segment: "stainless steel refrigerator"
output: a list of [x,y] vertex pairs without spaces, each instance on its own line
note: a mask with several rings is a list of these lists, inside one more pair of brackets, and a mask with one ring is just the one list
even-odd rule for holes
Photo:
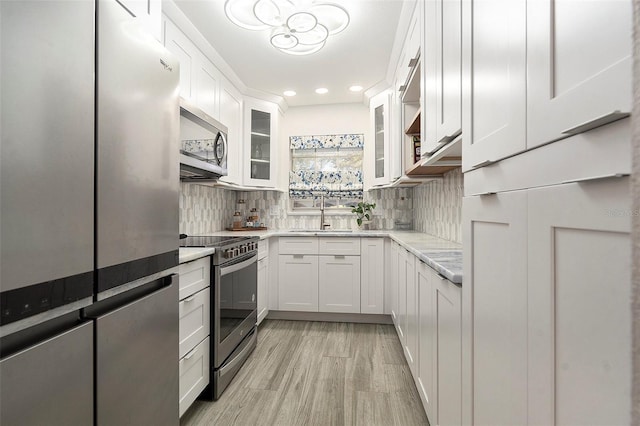
[[143,31],[129,12],[115,0],[42,0],[0,1],[0,306],[0,425],[19,424],[176,425],[178,421],[178,301],[177,293],[179,165],[179,63],[155,40]]

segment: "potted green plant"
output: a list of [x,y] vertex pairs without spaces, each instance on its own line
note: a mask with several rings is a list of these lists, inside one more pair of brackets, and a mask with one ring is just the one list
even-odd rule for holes
[[[368,229],[368,223],[371,219],[373,214],[373,210],[377,205],[374,203],[369,203],[362,201],[364,202],[359,202],[357,206],[352,208],[352,213],[355,213],[357,217],[356,219],[358,226],[364,229]],[[365,222],[365,226],[363,227],[363,222]]]

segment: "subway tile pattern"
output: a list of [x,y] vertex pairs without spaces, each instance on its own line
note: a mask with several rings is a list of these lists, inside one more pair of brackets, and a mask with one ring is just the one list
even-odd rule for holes
[[444,174],[444,180],[428,182],[414,188],[414,216],[415,230],[427,233],[452,241],[462,243],[461,217],[463,190],[463,176],[460,168]]

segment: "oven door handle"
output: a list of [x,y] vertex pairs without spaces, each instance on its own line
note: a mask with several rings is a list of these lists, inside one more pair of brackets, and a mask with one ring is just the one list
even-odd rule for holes
[[240,270],[252,264],[257,262],[257,254],[250,258],[239,263],[228,266],[221,267],[220,270],[221,276],[225,276],[226,275]]

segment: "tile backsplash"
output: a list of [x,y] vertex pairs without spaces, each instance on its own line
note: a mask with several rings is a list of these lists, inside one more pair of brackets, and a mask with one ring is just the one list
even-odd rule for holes
[[[315,211],[310,214],[289,211],[289,194],[273,191],[238,192],[192,183],[182,183],[180,202],[180,232],[192,235],[200,235],[223,230],[231,225],[233,213],[237,210],[243,211],[246,216],[251,208],[256,208],[262,222],[271,229],[284,229],[295,228],[312,229],[319,228],[320,222],[319,212]],[[443,180],[426,183],[414,188],[395,188],[371,190],[365,193],[365,200],[377,203],[372,226],[376,229],[396,229],[404,227],[432,234],[451,241],[461,242],[461,210],[463,190],[463,178],[460,170],[455,170],[446,174]],[[356,227],[355,216],[350,213],[337,215],[327,214],[325,221],[331,225],[331,229],[351,229]],[[240,205],[237,200],[245,200]]]
[[179,227],[180,233],[185,233],[189,235],[203,235],[214,232],[223,230],[231,224],[232,216],[235,210],[236,197],[234,192],[225,189],[190,183],[181,183],[180,208],[180,222]]
[[461,216],[463,191],[463,176],[460,168],[445,174],[443,180],[428,182],[414,188],[414,230],[431,234],[452,241],[462,243]]

